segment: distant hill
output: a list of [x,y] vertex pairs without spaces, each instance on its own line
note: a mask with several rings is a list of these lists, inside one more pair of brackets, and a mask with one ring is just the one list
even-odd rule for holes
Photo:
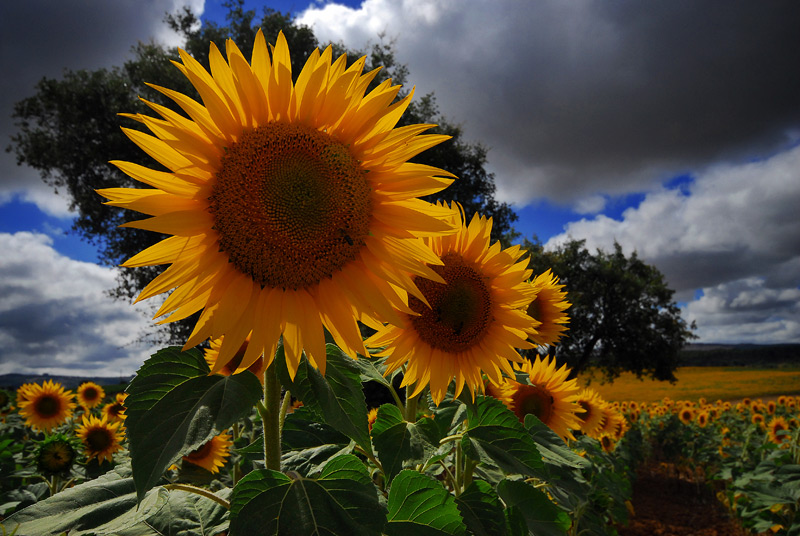
[[127,384],[134,376],[114,377],[98,377],[76,376],[68,376],[41,374],[24,374],[12,373],[0,375],[0,388],[9,389],[16,389],[24,383],[40,383],[49,380],[59,383],[68,389],[76,389],[82,382],[91,381],[103,386]]
[[718,344],[689,344],[680,352],[680,366],[731,366],[754,367],[780,367],[791,366],[800,367],[800,344],[781,344],[773,345],[739,344],[732,345]]

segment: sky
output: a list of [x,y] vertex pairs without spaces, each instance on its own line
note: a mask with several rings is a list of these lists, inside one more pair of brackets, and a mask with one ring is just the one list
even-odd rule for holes
[[[617,242],[663,272],[687,321],[695,321],[700,343],[800,343],[800,31],[800,3],[793,1],[707,0],[609,1],[599,0],[493,0],[349,0],[345,3],[293,0],[265,3],[247,0],[244,7],[259,12],[266,4],[311,27],[322,44],[333,41],[360,50],[382,39],[392,41],[398,60],[409,68],[408,82],[422,95],[433,92],[443,116],[462,127],[467,140],[488,147],[488,169],[495,174],[498,200],[509,202],[520,217],[514,227],[528,238],[536,236],[550,248],[570,239],[585,239],[588,248],[610,249]],[[96,265],[96,250],[68,232],[73,218],[67,199],[44,184],[35,170],[18,166],[12,153],[0,152],[0,372],[112,375],[132,374],[153,351],[144,336],[153,329],[144,307],[110,299],[106,293],[115,286],[115,268]],[[45,0],[1,3],[0,9],[0,139],[5,149],[14,133],[13,104],[32,93],[41,77],[59,78],[66,69],[94,69],[123,64],[136,41],[181,44],[163,21],[164,14],[188,6],[205,19],[223,22],[225,10],[220,0],[89,0],[55,3]]]

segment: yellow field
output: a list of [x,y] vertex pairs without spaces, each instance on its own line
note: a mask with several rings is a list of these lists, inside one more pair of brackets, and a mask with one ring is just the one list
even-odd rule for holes
[[[708,401],[741,399],[745,397],[754,398],[775,396],[785,394],[800,394],[800,370],[770,369],[755,369],[732,367],[683,367],[676,371],[677,382],[673,384],[646,379],[640,381],[633,374],[625,373],[611,384],[601,384],[596,377],[590,384],[605,400],[612,401],[634,400],[644,402],[657,401],[667,396],[675,400],[696,400],[704,396]],[[581,375],[579,381],[583,386],[589,382],[590,376]]]

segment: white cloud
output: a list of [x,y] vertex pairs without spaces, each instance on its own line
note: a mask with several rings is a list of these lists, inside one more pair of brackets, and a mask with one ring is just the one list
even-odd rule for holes
[[[800,297],[800,236],[797,225],[797,209],[800,205],[800,145],[765,160],[737,165],[718,165],[698,175],[685,191],[663,188],[647,195],[639,206],[627,209],[618,221],[602,215],[568,224],[564,233],[551,238],[545,246],[550,248],[571,238],[585,239],[587,248],[609,250],[616,239],[628,254],[635,250],[642,259],[660,268],[681,301],[688,301],[696,289],[702,288],[705,294],[699,301],[690,303],[687,311],[693,315],[705,336],[722,337],[728,341],[733,337],[775,341],[796,340],[798,316],[780,313]],[[719,337],[706,340],[722,341]]]
[[72,260],[57,253],[52,247],[52,239],[40,233],[19,232],[14,234],[0,233],[0,249],[3,253],[0,263],[0,339],[2,346],[0,357],[0,374],[13,372],[112,376],[132,374],[154,350],[136,341],[145,333],[153,333],[152,323],[143,315],[143,308],[112,299],[104,293],[115,285],[115,270],[89,263]]
[[698,326],[698,334],[702,340],[726,343],[762,343],[789,342],[800,343],[800,289],[796,288],[774,289],[766,287],[763,278],[750,277],[704,289],[704,295],[697,300],[689,303],[683,308],[682,315],[688,322],[695,321]]

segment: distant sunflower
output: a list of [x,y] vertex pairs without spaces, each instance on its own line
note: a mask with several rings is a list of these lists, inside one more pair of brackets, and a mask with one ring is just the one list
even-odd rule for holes
[[601,426],[595,437],[598,437],[604,435],[609,435],[614,436],[620,432],[620,428],[625,419],[612,404],[605,403],[602,409],[603,415],[601,422]]
[[137,301],[171,291],[156,316],[170,315],[160,322],[172,322],[202,311],[184,348],[225,336],[212,372],[220,370],[252,335],[240,367],[248,368],[263,354],[269,366],[281,335],[290,375],[294,377],[302,352],[324,373],[326,361],[324,327],[350,356],[366,352],[356,320],[399,322],[397,310],[406,310],[406,292],[419,293],[411,281],[411,275],[441,280],[427,265],[441,263],[418,238],[456,231],[448,220],[450,211],[418,198],[441,191],[452,182],[452,173],[408,160],[450,137],[423,133],[434,125],[416,124],[395,128],[414,92],[395,102],[400,87],[387,80],[365,95],[378,70],[363,74],[364,56],[348,67],[345,55],[333,61],[331,48],[313,51],[294,84],[288,45],[282,32],[271,50],[259,30],[249,64],[232,40],[226,42],[227,61],[212,42],[209,57],[211,73],[183,50],[176,65],[200,93],[202,104],[176,91],[152,85],[184,110],[188,118],[158,104],[146,102],[161,118],[138,115],[128,116],[144,124],[154,135],[124,129],[131,140],[168,169],[165,173],[128,162],[112,162],[124,172],[154,189],[109,188],[98,191],[110,204],[153,216],[124,226],[173,235],[124,262],[126,267],[172,264],[142,291]]
[[84,447],[84,452],[89,460],[96,458],[99,464],[106,460],[113,462],[113,454],[122,449],[122,443],[124,439],[124,431],[121,430],[122,422],[110,422],[105,415],[101,419],[92,415],[83,415],[82,420],[82,424],[76,430],[76,436],[81,439]]
[[557,343],[567,329],[569,318],[564,312],[571,304],[566,300],[567,294],[563,289],[565,285],[559,285],[557,277],[549,270],[535,278],[531,283],[536,292],[536,298],[527,306],[527,314],[538,322],[536,332],[531,335],[531,340],[538,345],[552,345]]
[[684,424],[688,424],[692,422],[695,416],[695,410],[689,406],[686,406],[679,410],[678,415],[680,421]]
[[596,437],[604,422],[604,417],[603,410],[604,402],[597,392],[590,388],[584,388],[578,395],[576,401],[578,408],[576,415],[580,421],[579,428],[581,432],[592,437]]
[[706,411],[702,411],[697,414],[696,419],[697,423],[700,428],[704,428],[708,425],[709,421],[709,413]]
[[91,409],[101,404],[105,396],[105,391],[101,386],[93,382],[89,381],[90,382],[85,382],[80,385],[77,390],[77,399],[79,404],[85,408]]
[[528,375],[526,385],[510,379],[502,385],[502,400],[515,414],[522,423],[526,415],[533,414],[563,439],[575,439],[571,431],[580,429],[582,422],[578,416],[581,409],[576,403],[579,398],[579,387],[576,379],[567,380],[570,370],[564,365],[557,371],[555,361],[547,357],[543,360],[538,356],[533,364],[527,361],[521,365],[520,370]]
[[125,407],[124,402],[128,395],[123,392],[117,393],[113,402],[106,404],[103,408],[102,412],[109,422],[123,422],[125,418]]
[[[244,370],[248,370],[254,374],[263,384],[264,378],[264,373],[266,369],[266,362],[261,354],[247,369],[239,368],[246,353],[251,336],[249,334],[238,350],[227,363],[222,366],[216,373],[224,376],[229,376],[233,374]],[[209,341],[209,348],[205,350],[204,355],[205,360],[212,369],[215,369],[217,360],[218,360],[224,337]]]
[[37,463],[37,467],[40,473],[48,475],[68,473],[74,462],[76,457],[76,453],[73,442],[75,440],[64,434],[55,434],[47,437],[37,445],[34,457]]
[[616,445],[615,440],[611,436],[607,435],[602,435],[600,438],[600,443],[602,448],[605,452],[609,453],[613,451]]
[[21,415],[26,419],[26,424],[34,429],[41,430],[47,433],[52,429],[64,423],[71,417],[76,405],[73,400],[73,395],[71,391],[65,391],[62,385],[47,379],[43,384],[31,384],[24,393],[24,400],[18,403]]
[[786,419],[782,417],[773,417],[767,425],[767,431],[769,439],[772,443],[779,445],[786,443],[787,445],[791,438],[789,434],[785,434],[782,432],[790,432],[790,426]]
[[751,422],[761,427],[765,426],[765,417],[760,413],[753,413],[751,417]]
[[378,408],[372,408],[368,413],[368,425],[370,432],[372,431],[373,425],[377,418],[378,410]]
[[212,473],[219,473],[219,468],[223,467],[227,459],[230,455],[230,449],[233,444],[231,440],[231,435],[224,433],[214,437],[187,455],[182,457],[183,461],[202,467]]
[[403,386],[415,384],[412,396],[416,396],[426,385],[430,385],[431,398],[438,405],[443,400],[451,380],[455,379],[455,396],[459,395],[465,384],[473,394],[484,389],[482,372],[495,384],[502,382],[502,373],[514,375],[509,360],[519,362],[523,360],[515,348],[532,348],[526,339],[534,329],[534,321],[522,311],[534,295],[532,287],[525,282],[529,274],[526,261],[519,261],[524,252],[517,246],[503,250],[499,242],[489,247],[492,221],[476,214],[467,227],[457,210],[451,213],[459,230],[458,234],[425,238],[436,255],[432,268],[440,277],[440,281],[416,277],[415,282],[421,292],[409,297],[409,311],[401,316],[398,323],[381,327],[365,342],[368,347],[385,348],[376,355],[386,357],[387,374],[406,364]]

